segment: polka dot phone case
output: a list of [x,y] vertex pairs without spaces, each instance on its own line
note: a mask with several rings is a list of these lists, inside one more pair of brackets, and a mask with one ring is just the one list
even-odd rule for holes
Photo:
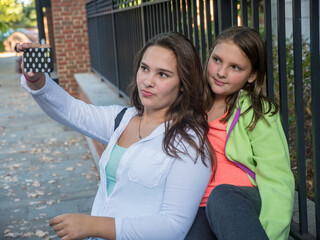
[[24,72],[52,72],[53,70],[53,53],[52,48],[30,48],[24,50],[23,58],[24,62]]

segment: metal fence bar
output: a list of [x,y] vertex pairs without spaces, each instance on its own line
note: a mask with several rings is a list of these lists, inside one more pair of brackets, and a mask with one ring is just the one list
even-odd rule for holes
[[172,31],[172,20],[170,12],[172,12],[169,10],[171,10],[170,6],[171,6],[170,2],[166,2],[165,5],[166,3],[166,15],[168,27],[168,31]]
[[232,24],[233,4],[234,0],[217,0],[216,3],[217,12],[216,10],[215,13],[215,21],[217,21],[217,27],[215,24],[215,29],[216,29],[215,33],[218,34],[231,26],[232,26]]
[[152,38],[155,34],[154,19],[155,14],[154,11],[154,5],[150,5],[149,7],[150,11],[149,13],[150,19],[150,35],[148,40]]
[[251,3],[252,19],[253,24],[253,28],[258,31],[259,31],[259,0],[252,0]]
[[149,38],[150,40],[150,18],[148,8],[150,8],[150,6],[146,6],[142,9],[144,9],[144,14],[145,26],[145,30],[144,32],[145,36],[145,40],[146,42]]
[[156,32],[155,35],[160,33],[161,29],[160,27],[159,16],[160,18],[159,13],[159,5],[157,4],[153,5],[155,6],[155,23],[154,27],[156,28]]
[[162,9],[163,19],[163,23],[164,31],[166,32],[170,31],[168,27],[168,20],[169,18],[167,14],[167,3],[162,3]]
[[161,15],[160,13],[161,17],[162,25],[163,30],[161,31],[166,32],[168,31],[167,24],[166,8],[166,3],[161,3]]
[[142,28],[143,29],[142,32],[142,41],[144,46],[146,42],[146,37],[147,37],[146,33],[146,29],[148,28],[147,24],[148,24],[146,20],[147,19],[146,16],[146,8],[144,7],[143,6],[140,13],[141,15],[141,21],[143,25]]
[[156,30],[155,35],[159,34],[161,31],[161,25],[159,19],[160,19],[159,8],[160,7],[159,4],[154,4],[153,7],[154,5],[155,13],[155,25],[153,26]]
[[164,32],[164,25],[163,12],[162,3],[158,4],[158,18],[160,29],[159,33],[160,32]]
[[166,4],[167,3],[163,2],[161,3],[160,4],[160,18],[162,29],[161,31],[163,32],[167,32],[168,31],[167,27],[167,23],[166,8]]
[[272,33],[271,12],[271,1],[264,1],[264,34],[266,46],[267,54],[267,68],[266,72],[267,80],[267,94],[270,98],[274,98],[274,91],[273,86],[274,88],[273,73],[273,61],[271,55],[272,57]]
[[247,0],[241,0],[241,13],[242,25],[244,26],[248,26],[248,7]]
[[299,207],[299,213],[300,233],[302,237],[308,234],[307,204],[306,203],[306,185],[305,187],[306,179],[305,153],[304,130],[304,118],[303,97],[302,62],[301,33],[301,4],[300,0],[293,0],[292,4],[293,24],[293,47],[294,63],[295,101],[296,132],[296,145],[298,172],[298,185],[299,193],[298,191]]
[[171,1],[167,2],[167,12],[168,18],[169,30],[172,31],[173,29],[172,13],[171,12]]
[[99,19],[97,16],[95,19],[96,23],[96,27],[95,25],[96,29],[94,30],[96,30],[95,34],[97,38],[97,44],[96,46],[98,51],[97,54],[98,59],[99,59],[97,67],[100,72],[101,72],[102,64],[101,60],[100,62],[101,57],[101,53],[100,49],[101,43],[101,38],[99,38]]
[[177,26],[178,32],[182,32],[181,17],[181,4],[180,0],[176,0],[176,4],[177,8],[176,7],[177,13]]
[[157,34],[156,21],[156,9],[155,11],[156,6],[154,5],[152,5],[152,37],[156,35]]
[[186,1],[184,0],[180,0],[183,2],[181,3],[182,9],[182,22],[183,30],[183,34],[188,37],[187,21],[186,3]]
[[200,57],[203,63],[205,62],[206,54],[205,37],[204,17],[204,5],[203,1],[199,1],[199,8],[200,26],[200,41],[201,45],[200,49],[201,49],[200,53]]
[[187,0],[187,14],[188,30],[188,37],[191,41],[193,38],[193,30],[192,32],[193,27],[192,20],[192,7],[191,0]]
[[98,70],[99,68],[99,52],[97,47],[96,47],[98,44],[98,38],[96,37],[97,29],[96,31],[97,26],[96,22],[96,18],[88,18],[88,29],[89,41],[90,53],[91,67],[94,69]]
[[289,133],[288,110],[288,106],[287,79],[286,56],[286,47],[285,24],[285,0],[277,0],[277,8],[278,40],[278,59],[279,65],[278,69],[279,75],[279,83],[280,105],[280,111],[282,119],[282,124],[288,143],[289,141]]
[[174,31],[178,31],[177,16],[177,1],[179,0],[172,0],[172,13],[173,25],[173,29]]
[[238,24],[238,11],[237,7],[238,1],[236,0],[232,0],[231,3],[231,10],[232,22],[232,26],[237,26]]
[[206,40],[207,44],[206,51],[208,53],[210,48],[212,45],[212,30],[211,17],[210,4],[210,0],[205,0],[205,6],[206,20],[207,36]]
[[219,16],[218,11],[218,0],[213,0],[213,8],[214,24],[214,36],[217,36],[219,33],[219,24],[218,20]]
[[319,0],[310,0],[310,28],[311,32],[310,37],[311,69],[312,109],[313,109],[312,116],[313,153],[314,180],[315,200],[316,227],[316,235],[318,240],[320,239],[320,147],[320,111],[315,109],[318,109],[320,105],[320,85],[319,81],[320,77],[319,68],[320,64],[319,57]]
[[165,18],[164,7],[164,3],[162,2],[160,3],[159,4],[159,14],[160,28],[160,32],[165,32]]
[[153,22],[153,15],[154,17],[153,8],[155,6],[151,5],[147,5],[149,6],[146,6],[146,8],[148,15],[148,21],[149,29],[148,27],[149,32],[148,36],[149,36],[147,40],[148,40],[152,37],[154,33]]
[[[96,17],[97,29],[101,29],[102,28],[107,30],[105,31],[100,31],[98,30],[96,35],[97,41],[96,47],[98,52],[98,57],[99,65],[97,69],[103,75],[115,84],[117,80],[116,75],[116,62],[115,58],[116,58],[114,42],[113,36],[114,38],[113,32],[112,15],[102,15]],[[101,53],[108,52],[111,53],[107,55]]]
[[[118,71],[120,80],[119,88],[122,94],[128,95],[127,88],[130,83],[133,72],[133,66],[134,58],[139,49],[143,46],[142,32],[141,26],[142,24],[140,16],[141,7],[133,8],[129,10],[125,11],[120,11],[116,12],[115,17],[115,32],[117,40],[118,65],[119,69]],[[127,44],[132,43],[134,44]],[[139,32],[139,34],[136,33]]]
[[197,50],[198,48],[199,50],[199,38],[198,23],[197,6],[197,2],[196,0],[192,0],[193,6],[192,4],[193,8],[193,17],[194,27],[195,25],[194,30],[194,42],[193,42]]

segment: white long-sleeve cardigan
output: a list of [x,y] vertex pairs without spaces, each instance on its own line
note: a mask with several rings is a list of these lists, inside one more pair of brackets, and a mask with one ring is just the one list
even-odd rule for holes
[[211,173],[209,159],[206,168],[199,157],[195,164],[196,153],[183,141],[176,145],[181,148],[184,143],[190,155],[185,154],[178,159],[169,156],[163,151],[162,142],[165,128],[163,124],[158,127],[148,136],[130,146],[122,156],[116,174],[116,184],[111,194],[107,196],[105,167],[108,162],[111,152],[118,139],[132,117],[137,116],[136,108],[128,108],[118,128],[114,132],[114,119],[123,107],[119,106],[96,106],[85,103],[72,97],[60,87],[46,74],[46,82],[44,87],[36,91],[32,90],[27,86],[24,76],[21,77],[21,85],[28,91],[43,110],[53,119],[81,133],[108,145],[103,153],[99,162],[101,182],[92,207],[92,215],[114,217],[116,229],[116,239],[144,239],[148,240],[155,239],[176,240],[184,238],[192,224],[204,192],[208,183]]

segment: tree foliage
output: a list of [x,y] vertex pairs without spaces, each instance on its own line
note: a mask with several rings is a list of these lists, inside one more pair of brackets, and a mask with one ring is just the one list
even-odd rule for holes
[[36,16],[35,4],[35,0],[30,1],[27,5],[24,6],[21,0],[0,0],[0,34],[5,32],[9,30],[10,29],[25,28],[32,27],[36,27],[37,23]]
[[4,32],[10,29],[11,28],[15,28],[15,25],[19,23],[22,19],[23,13],[23,4],[18,2],[16,1],[18,0],[0,0],[0,32]]
[[28,27],[36,27],[37,25],[37,19],[35,7],[35,0],[32,0],[30,4],[24,6],[23,11],[23,15],[21,20],[17,25],[17,27],[21,28]]

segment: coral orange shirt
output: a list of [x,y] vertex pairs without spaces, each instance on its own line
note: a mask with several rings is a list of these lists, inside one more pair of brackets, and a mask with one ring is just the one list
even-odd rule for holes
[[248,186],[253,187],[253,186],[247,174],[243,170],[238,167],[232,162],[227,159],[225,155],[225,148],[227,133],[226,135],[227,129],[227,122],[225,123],[219,122],[226,114],[224,116],[209,123],[209,127],[210,127],[208,135],[209,140],[213,147],[215,152],[217,168],[216,169],[215,176],[211,178],[203,197],[200,204],[200,208],[206,206],[207,200],[210,194],[214,187],[221,184],[229,184],[237,186]]

